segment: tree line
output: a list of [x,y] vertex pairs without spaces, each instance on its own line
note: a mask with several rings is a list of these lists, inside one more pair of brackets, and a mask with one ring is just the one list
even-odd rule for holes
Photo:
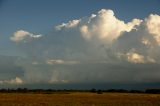
[[88,92],[100,94],[109,92],[116,93],[145,93],[156,94],[160,94],[160,89],[154,89],[138,90],[134,90],[118,89],[106,89],[108,90],[97,89],[93,88],[89,90],[85,90],[71,89],[58,89],[60,90],[52,89],[33,89],[21,88],[13,89],[7,88],[9,89],[0,89],[0,93],[43,93],[47,94],[58,93],[63,93],[78,92]]

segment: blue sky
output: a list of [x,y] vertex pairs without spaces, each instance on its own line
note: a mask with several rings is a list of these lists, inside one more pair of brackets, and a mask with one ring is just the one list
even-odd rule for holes
[[[68,84],[77,83],[121,83],[160,83],[160,72],[158,71],[160,62],[160,55],[159,57],[160,49],[160,37],[159,33],[160,25],[160,7],[159,9],[160,1],[158,0],[91,0],[18,0],[0,0],[0,66],[3,66],[0,71],[0,84],[29,84],[36,83],[59,84],[70,83]],[[111,79],[115,77],[118,79]],[[13,64],[10,66],[7,64]],[[78,78],[75,76],[79,75]]]

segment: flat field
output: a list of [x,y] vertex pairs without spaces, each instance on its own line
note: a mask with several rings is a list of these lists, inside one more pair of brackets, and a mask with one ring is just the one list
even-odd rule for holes
[[67,93],[69,94],[63,93],[47,94],[43,94],[21,93],[0,93],[0,106],[160,106],[160,94],[141,94],[123,93],[105,93],[101,94],[91,93],[81,93],[75,92],[77,93]]

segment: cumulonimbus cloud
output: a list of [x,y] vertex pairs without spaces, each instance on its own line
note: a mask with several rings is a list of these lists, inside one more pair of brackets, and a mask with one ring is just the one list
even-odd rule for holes
[[[153,77],[159,74],[160,66],[159,68],[160,58],[159,54],[160,52],[160,16],[155,14],[150,15],[144,19],[138,19],[136,18],[128,22],[118,19],[112,10],[102,9],[97,13],[90,16],[79,19],[72,20],[68,22],[55,26],[53,32],[43,37],[44,39],[36,41],[32,40],[29,44],[27,43],[23,44],[27,49],[23,50],[27,56],[27,62],[22,62],[25,70],[25,74],[26,80],[34,79],[35,82],[48,82],[52,83],[65,82],[93,82],[91,81],[100,82],[128,82],[126,81],[135,82],[139,79],[139,81],[146,81],[146,79],[152,81],[160,81],[160,76]],[[38,38],[42,35],[34,35],[26,31],[21,31],[16,32],[11,38],[12,41],[19,43],[20,41],[24,41],[30,38]],[[36,62],[35,64],[29,64],[34,62]],[[152,74],[150,77],[148,73]]]

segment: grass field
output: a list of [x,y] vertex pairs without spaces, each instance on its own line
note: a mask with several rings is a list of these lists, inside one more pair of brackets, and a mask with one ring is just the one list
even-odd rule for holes
[[91,93],[71,93],[67,94],[63,93],[59,94],[58,93],[52,94],[36,94],[28,93],[24,94],[20,93],[0,93],[0,106],[160,106],[160,94],[141,94],[123,93],[105,93],[101,94]]

